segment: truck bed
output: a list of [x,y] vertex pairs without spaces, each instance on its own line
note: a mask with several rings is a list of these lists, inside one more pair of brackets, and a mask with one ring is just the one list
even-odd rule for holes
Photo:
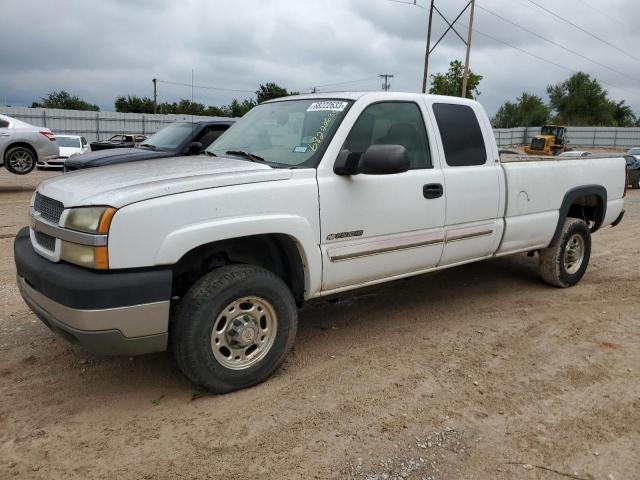
[[505,223],[505,231],[498,255],[546,247],[552,239],[557,227],[561,207],[566,196],[577,188],[599,190],[604,189],[606,201],[603,225],[611,224],[622,211],[623,205],[624,182],[619,181],[622,177],[626,164],[623,158],[610,156],[570,157],[514,155],[506,155],[501,158],[501,164],[505,177],[507,189],[504,219]]

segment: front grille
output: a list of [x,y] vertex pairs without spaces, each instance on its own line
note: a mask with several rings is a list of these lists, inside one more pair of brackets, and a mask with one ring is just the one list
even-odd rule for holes
[[544,150],[545,146],[545,139],[543,138],[533,138],[531,144],[531,148],[535,150]]
[[41,232],[35,231],[35,236],[37,243],[42,247],[52,252],[55,250],[55,238],[47,234]]
[[45,196],[37,192],[34,204],[34,210],[41,215],[41,217],[53,223],[58,224],[64,208],[63,204],[61,202]]

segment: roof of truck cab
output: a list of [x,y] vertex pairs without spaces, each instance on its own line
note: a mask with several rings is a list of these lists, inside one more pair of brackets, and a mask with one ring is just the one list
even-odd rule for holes
[[339,92],[325,92],[305,94],[288,96],[270,100],[267,103],[290,100],[323,99],[341,99],[354,101],[367,96],[372,96],[381,97],[388,96],[392,98],[402,97],[404,99],[411,99],[426,98],[434,100],[439,100],[445,103],[468,104],[477,104],[475,100],[457,97],[410,92],[382,91],[357,91],[353,92],[345,91]]

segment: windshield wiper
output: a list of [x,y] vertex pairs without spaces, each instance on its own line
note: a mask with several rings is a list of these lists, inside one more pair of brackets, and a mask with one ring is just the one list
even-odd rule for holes
[[258,163],[266,163],[265,159],[257,155],[253,154],[252,153],[240,150],[229,150],[225,152],[225,153],[229,155],[234,155],[243,157],[253,162]]
[[144,143],[139,145],[141,146],[139,147],[147,147],[154,151],[158,148],[154,145],[148,143]]
[[216,157],[218,156],[214,153],[207,150],[203,150],[205,151],[201,152],[208,156],[211,156]]

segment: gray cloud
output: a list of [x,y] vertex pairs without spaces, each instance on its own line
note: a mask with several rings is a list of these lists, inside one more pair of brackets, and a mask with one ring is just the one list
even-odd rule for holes
[[[0,20],[0,99],[15,105],[26,105],[53,90],[66,89],[105,109],[112,109],[115,96],[123,94],[152,95],[152,77],[189,83],[194,68],[196,83],[252,91],[260,84],[272,80],[296,91],[330,83],[367,78],[363,82],[344,85],[351,89],[379,89],[378,73],[394,73],[393,90],[419,91],[421,84],[427,20],[426,10],[385,0],[217,0],[187,0],[179,2],[168,0],[104,0],[100,2],[65,0],[46,4],[47,17],[32,23],[33,12],[41,11],[45,2],[33,0],[4,0]],[[477,30],[573,70],[584,70],[599,79],[615,99],[625,99],[640,114],[640,63],[540,11],[525,0],[478,0],[478,5],[491,10],[540,34],[635,78],[628,79],[549,44],[477,8],[475,23]],[[475,33],[470,68],[483,75],[480,100],[493,113],[504,100],[512,100],[524,90],[544,96],[546,86],[568,77],[571,72],[543,62]],[[612,0],[605,5],[594,0],[536,1],[639,57],[634,50],[640,42],[640,32],[634,25],[640,17],[640,1]],[[464,57],[464,45],[450,33],[432,55],[431,72],[444,71],[451,59]],[[250,94],[196,89],[196,100],[209,104],[223,104]],[[190,88],[160,84],[160,100],[171,101],[190,96]],[[451,19],[464,4],[464,0],[438,0],[437,5]],[[434,18],[434,39],[446,28],[439,18]],[[464,26],[458,30],[465,36]]]

